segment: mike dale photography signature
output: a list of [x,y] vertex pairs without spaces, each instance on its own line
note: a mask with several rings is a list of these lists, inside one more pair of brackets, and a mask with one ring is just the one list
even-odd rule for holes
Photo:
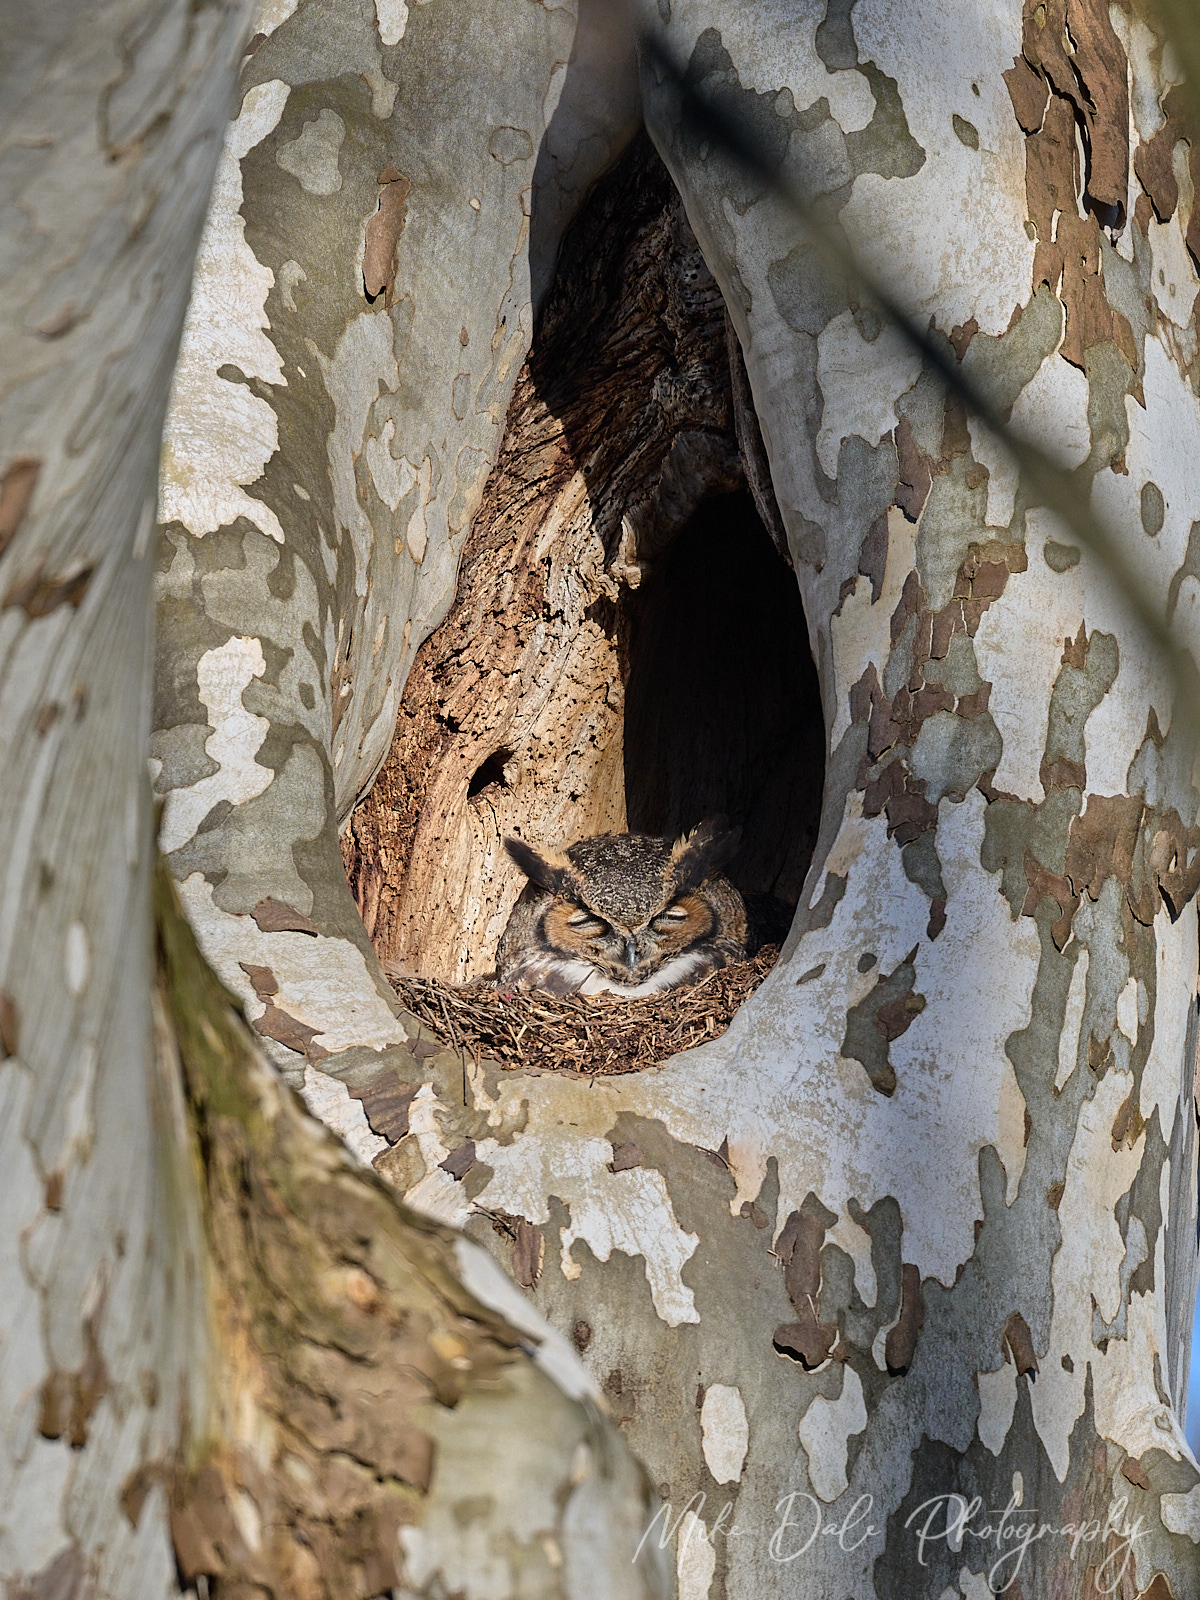
[[[911,1537],[916,1566],[927,1567],[940,1546],[977,1571],[981,1557],[990,1592],[1004,1594],[1017,1581],[1031,1549],[1042,1543],[1059,1544],[1072,1561],[1083,1552],[1096,1566],[1094,1578],[1097,1594],[1116,1594],[1129,1567],[1134,1543],[1147,1535],[1140,1516],[1130,1520],[1125,1496],[1112,1501],[1105,1516],[1072,1522],[1041,1518],[1036,1508],[1023,1508],[1014,1494],[1002,1510],[985,1508],[982,1499],[947,1493],[928,1498],[908,1515],[903,1525]],[[808,1491],[792,1491],[776,1502],[771,1529],[740,1527],[734,1520],[734,1501],[727,1502],[710,1525],[703,1521],[707,1495],[698,1491],[676,1516],[672,1505],[663,1504],[643,1534],[634,1559],[650,1544],[662,1551],[673,1545],[681,1563],[694,1542],[766,1536],[769,1559],[783,1567],[819,1554],[828,1542],[849,1553],[873,1542],[881,1551],[887,1523],[873,1520],[874,1496],[863,1493],[844,1511],[825,1505]]]

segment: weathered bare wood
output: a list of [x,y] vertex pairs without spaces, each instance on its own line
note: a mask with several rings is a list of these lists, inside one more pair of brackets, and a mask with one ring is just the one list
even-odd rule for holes
[[[213,1344],[207,1408],[189,1417],[177,1458],[159,1471],[170,1493],[173,1550],[183,1579],[235,1594],[285,1594],[297,1600],[484,1591],[512,1596],[601,1594],[617,1600],[668,1593],[670,1576],[653,1547],[638,1556],[639,1539],[653,1509],[653,1489],[597,1407],[599,1393],[564,1340],[551,1332],[474,1243],[397,1205],[394,1194],[312,1120],[261,1057],[234,1004],[201,959],[165,871],[157,885],[163,1067],[185,1084],[189,1129],[199,1173],[208,1315]],[[150,1471],[129,1492],[143,1499],[156,1480]]]

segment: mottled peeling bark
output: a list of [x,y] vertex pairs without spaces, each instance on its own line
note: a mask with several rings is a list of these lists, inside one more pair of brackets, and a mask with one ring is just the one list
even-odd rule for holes
[[[0,394],[0,1470],[0,1584],[9,1600],[83,1600],[188,1594],[322,1596],[441,1595],[486,1581],[508,1596],[661,1595],[671,1582],[656,1551],[637,1553],[650,1491],[577,1359],[478,1247],[399,1208],[394,1194],[302,1109],[266,1063],[200,955],[162,875],[157,994],[152,916],[153,814],[146,773],[153,663],[153,533],[158,452],[191,268],[251,15],[244,5],[122,0],[122,4],[0,6],[0,178],[6,202]],[[281,884],[252,908],[259,937],[314,940],[318,927]],[[280,991],[268,966],[249,963],[248,981],[275,1013],[276,1049],[317,1037],[272,1001]],[[202,680],[227,701],[247,653],[233,649]],[[233,737],[217,745],[221,757],[253,785]]]
[[175,1452],[184,1416],[202,1403],[203,1310],[194,1274],[198,1236],[172,1128],[179,1090],[156,1075],[152,1043],[151,806],[144,772],[152,669],[154,499],[158,443],[196,243],[249,15],[244,4],[49,4],[0,6],[0,167],[6,244],[0,280],[0,1024],[0,1568],[10,1596],[168,1594],[176,1587],[164,1492],[153,1470]]
[[[514,3],[374,12],[310,0],[281,19],[252,60],[219,188],[168,440],[158,733],[165,848],[200,943],[307,1099],[423,1211],[487,1243],[575,1344],[674,1511],[672,1554],[686,1600],[784,1594],[972,1597],[1006,1580],[1025,1598],[1195,1593],[1200,1477],[1179,1430],[1194,1279],[1197,798],[1190,714],[1111,576],[1030,498],[998,439],[947,397],[911,347],[830,273],[781,204],[681,125],[674,91],[645,74],[644,117],[736,330],[819,670],[828,757],[820,837],[783,959],[723,1039],[648,1074],[590,1083],[464,1061],[399,1017],[341,873],[337,833],[385,757],[411,662],[452,604],[458,559],[472,536],[562,231],[633,130],[628,53],[595,72],[595,15]],[[778,7],[660,0],[645,13],[697,85],[722,100],[1016,427],[1074,466],[1193,655],[1200,594],[1194,153],[1180,89],[1140,6],[811,0]],[[961,1541],[944,1538],[949,1495],[982,1507]],[[1031,1507],[1050,1531],[1011,1554]],[[447,121],[439,86],[454,80],[458,115]]]

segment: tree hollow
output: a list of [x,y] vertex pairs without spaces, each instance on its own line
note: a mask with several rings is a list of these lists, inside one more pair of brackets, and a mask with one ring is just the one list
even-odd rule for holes
[[666,171],[643,136],[599,183],[569,232],[509,409],[503,442],[464,550],[454,604],[418,655],[404,693],[390,755],[342,840],[349,882],[380,957],[410,971],[458,984],[491,971],[499,935],[524,881],[502,848],[508,833],[556,847],[610,829],[674,835],[719,812],[742,826],[742,842],[728,871],[743,893],[768,898],[766,926],[783,935],[817,839],[826,742],[806,623],[735,334]]

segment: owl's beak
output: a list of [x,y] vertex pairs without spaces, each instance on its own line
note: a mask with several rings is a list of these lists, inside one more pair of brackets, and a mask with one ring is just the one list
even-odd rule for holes
[[635,940],[631,937],[626,940],[625,957],[627,967],[631,972],[635,969],[637,962],[637,954]]

